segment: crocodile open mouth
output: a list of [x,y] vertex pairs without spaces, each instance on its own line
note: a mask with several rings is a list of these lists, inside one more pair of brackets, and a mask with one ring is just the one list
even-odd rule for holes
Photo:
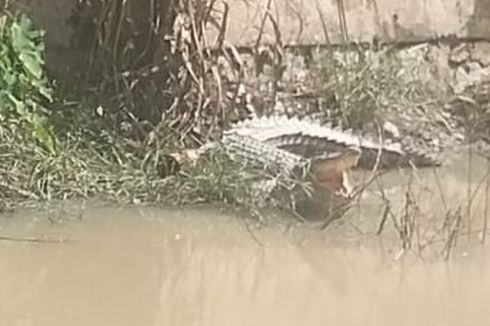
[[353,168],[357,166],[361,153],[360,149],[353,147],[345,150],[333,156],[323,158],[321,157],[316,158],[313,163],[313,169],[316,179],[320,186],[324,187],[338,196],[349,198],[352,196],[353,190],[349,177],[349,171]]

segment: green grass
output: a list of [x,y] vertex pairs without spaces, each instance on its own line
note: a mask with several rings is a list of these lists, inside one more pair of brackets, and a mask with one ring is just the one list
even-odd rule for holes
[[381,118],[386,111],[396,107],[403,107],[419,100],[425,96],[423,86],[416,78],[413,63],[406,61],[402,61],[395,52],[387,48],[359,48],[352,50],[333,52],[327,52],[320,61],[316,76],[318,83],[323,86],[325,99],[334,99],[334,105],[327,108],[332,111],[328,113],[349,128],[362,128],[367,124]]

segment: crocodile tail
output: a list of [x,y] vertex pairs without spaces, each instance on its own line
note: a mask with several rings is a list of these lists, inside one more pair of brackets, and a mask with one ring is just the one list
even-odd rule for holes
[[405,153],[405,162],[416,167],[440,167],[443,163],[441,159],[438,155],[434,153],[430,153],[425,150],[415,148],[411,146],[402,146]]
[[[360,143],[356,146],[362,149],[362,153],[359,159],[358,168],[365,169],[373,169],[378,163],[378,168],[385,169],[391,169],[401,167],[428,167],[441,165],[441,162],[435,157],[420,150],[413,149],[410,147],[402,147],[397,144],[387,143],[381,147],[381,154],[379,157],[380,145],[374,147],[372,142],[366,144]],[[267,140],[266,143],[269,143],[276,147],[280,148],[301,156],[309,158],[329,153],[339,152],[353,145],[338,142],[326,138],[314,137],[298,134],[286,135]]]

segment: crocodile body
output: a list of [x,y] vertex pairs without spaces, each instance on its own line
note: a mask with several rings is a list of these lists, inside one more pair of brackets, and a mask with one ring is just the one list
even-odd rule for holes
[[[341,217],[349,207],[354,192],[349,182],[348,171],[356,167],[371,169],[378,162],[378,167],[387,169],[412,165],[420,167],[435,166],[441,165],[438,160],[423,152],[404,147],[400,144],[389,142],[382,143],[369,139],[356,137],[350,132],[324,126],[312,120],[283,117],[258,118],[241,121],[225,132],[222,138],[218,141],[207,143],[196,150],[187,150],[177,155],[194,161],[204,154],[220,150],[233,161],[244,164],[245,169],[258,169],[257,180],[253,185],[254,198],[260,200],[276,196],[278,192],[283,196],[274,176],[280,175],[313,182],[313,191],[306,201],[300,199],[300,206],[294,204],[296,212],[304,211],[306,215],[321,214],[328,220]],[[261,171],[272,171],[273,178],[266,177]],[[286,193],[286,201],[290,198]]]
[[[174,153],[173,157],[179,162],[186,161],[196,162],[201,156],[211,153],[220,152],[233,161],[242,165],[245,170],[251,170],[266,171],[274,178],[281,176],[291,179],[306,181],[312,181],[315,187],[317,186],[337,196],[350,197],[353,191],[346,172],[357,164],[362,151],[355,147],[344,148],[340,151],[323,154],[307,158],[287,150],[276,147],[269,143],[261,141],[255,138],[231,132],[227,132],[220,141],[209,142],[197,149],[189,149],[179,153]],[[273,180],[265,183],[258,182],[255,186],[269,189],[269,186]]]
[[[207,153],[215,153],[220,152],[233,161],[243,164],[244,178],[248,179],[251,174],[255,176],[249,190],[255,206],[261,207],[271,199],[281,207],[285,206],[296,214],[304,219],[321,219],[325,227],[332,221],[342,217],[349,209],[355,194],[348,177],[348,171],[357,165],[361,152],[357,147],[343,148],[340,152],[322,154],[314,157],[308,158],[302,156],[261,141],[255,138],[231,132],[227,132],[220,141],[208,143],[196,150],[187,150],[183,156],[194,161]],[[296,187],[298,180],[302,186]]]
[[314,157],[307,158],[283,149],[274,146],[266,142],[262,142],[252,137],[240,135],[235,133],[227,133],[220,142],[210,143],[201,148],[201,154],[218,148],[221,148],[229,158],[236,162],[241,162],[248,167],[253,168],[270,170],[273,174],[304,179],[309,175],[313,177],[313,181],[336,194],[347,198],[352,190],[345,172],[356,165],[361,154],[361,151],[355,147],[344,148],[338,152],[321,154]]
[[273,146],[250,137],[234,134],[230,134],[224,136],[220,143],[221,147],[229,158],[237,162],[242,162],[250,167],[259,168],[267,168],[282,174],[289,176],[296,171],[306,168],[309,162],[308,159],[296,154]]
[[388,141],[382,142],[364,137],[355,136],[351,131],[345,131],[321,124],[313,120],[307,119],[290,118],[285,116],[274,116],[245,120],[237,123],[229,130],[225,132],[225,136],[233,134],[249,137],[300,156],[306,158],[313,158],[326,153],[334,153],[344,150],[349,147],[358,147],[362,152],[358,164],[358,168],[373,169],[379,157],[378,167],[384,169],[413,166],[418,167],[428,167],[442,165],[436,157],[421,150]]
[[295,175],[299,171],[311,173],[316,181],[337,194],[348,196],[350,188],[346,172],[354,167],[371,169],[375,166],[382,169],[391,169],[410,166],[421,167],[437,166],[441,164],[436,158],[420,150],[404,147],[400,144],[391,142],[379,142],[371,139],[355,136],[351,131],[344,131],[307,119],[290,118],[285,116],[277,116],[250,119],[239,122],[226,131],[220,141],[209,142],[197,150],[189,150],[183,155],[192,160],[196,159],[204,153],[221,148],[229,158],[236,162],[243,163],[249,167],[272,170],[273,174],[281,174],[289,177]]

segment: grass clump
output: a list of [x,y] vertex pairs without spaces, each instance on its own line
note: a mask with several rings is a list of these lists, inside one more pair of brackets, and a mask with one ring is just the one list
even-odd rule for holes
[[35,143],[27,141],[13,129],[3,126],[0,130],[0,139],[2,143],[2,159],[0,160],[1,192],[4,202],[14,203],[26,200],[42,200],[84,198],[96,195],[115,198],[124,196],[138,198],[143,191],[148,192],[152,186],[145,174],[135,167],[131,159],[121,159],[117,160],[114,154],[103,154],[76,139],[67,139],[60,142],[58,151],[54,154],[49,153]]
[[167,155],[178,147],[178,140],[170,129],[148,132],[146,139],[133,139],[114,127],[119,123],[113,115],[105,113],[102,108],[92,109],[91,101],[76,101],[70,105],[50,84],[46,78],[43,58],[44,50],[41,32],[35,29],[32,23],[26,16],[4,13],[0,18],[0,50],[3,55],[0,59],[0,148],[0,197],[5,208],[32,201],[41,201],[97,198],[124,203],[160,202],[168,204],[180,204],[198,202],[221,202],[252,207],[257,197],[251,186],[257,179],[257,173],[226,159],[223,153],[214,153],[194,166],[179,171],[174,167],[178,164]]
[[2,144],[2,151],[0,163],[0,194],[5,206],[14,207],[27,201],[48,201],[58,199],[66,200],[95,198],[120,203],[149,203],[182,204],[203,201],[224,201],[223,196],[232,196],[238,187],[235,181],[235,189],[230,188],[230,178],[237,177],[223,171],[215,161],[215,173],[209,173],[210,166],[203,171],[198,168],[192,169],[185,173],[161,174],[161,171],[146,163],[145,159],[126,147],[122,138],[113,139],[112,150],[108,151],[99,145],[74,136],[70,136],[59,141],[57,154],[50,154],[34,142],[25,141],[14,129],[0,126],[0,140]]
[[345,51],[329,52],[321,59],[318,74],[319,82],[327,86],[324,94],[327,99],[334,99],[335,105],[328,108],[328,114],[338,121],[342,121],[346,127],[360,129],[369,123],[373,122],[389,109],[409,104],[421,99],[424,95],[422,85],[417,80],[412,65],[408,62],[401,60],[394,51],[389,48],[372,47],[368,48],[357,47]]

